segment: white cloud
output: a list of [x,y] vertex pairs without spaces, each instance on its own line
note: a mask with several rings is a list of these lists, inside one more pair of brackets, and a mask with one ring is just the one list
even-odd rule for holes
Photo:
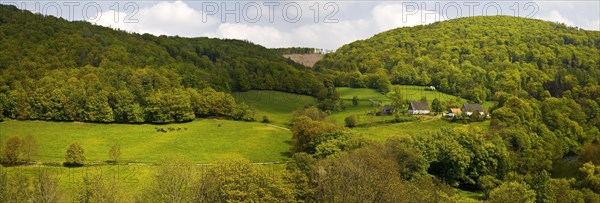
[[286,44],[289,40],[287,34],[280,31],[277,28],[270,26],[250,25],[244,24],[224,23],[219,25],[215,33],[211,32],[204,34],[211,37],[228,38],[247,40],[268,47],[273,47],[281,44],[290,45]]
[[553,10],[547,15],[545,15],[541,17],[541,19],[549,21],[563,23],[567,25],[571,25],[571,26],[575,25],[572,21],[562,16],[559,11],[555,10]]
[[209,19],[203,20],[202,12],[195,10],[182,1],[175,1],[173,2],[160,2],[149,7],[140,8],[138,13],[132,17],[138,22],[128,23],[123,21],[128,14],[121,12],[118,13],[118,17],[116,17],[113,11],[107,11],[102,13],[102,16],[96,23],[104,26],[121,29],[134,32],[143,33],[149,33],[157,35],[176,35],[190,37],[200,36],[203,30],[213,25],[217,21],[213,19]]
[[[103,13],[97,24],[139,33],[150,33],[156,35],[176,35],[188,37],[206,36],[210,37],[244,39],[268,47],[282,47],[297,46],[336,49],[343,45],[357,40],[364,39],[383,31],[400,27],[412,26],[431,23],[446,20],[439,9],[431,4],[426,5],[426,11],[422,2],[415,3],[389,2],[374,3],[370,2],[335,2],[339,7],[339,13],[334,17],[340,20],[336,23],[324,23],[323,19],[328,12],[324,11],[325,6],[322,2],[318,7],[312,7],[314,2],[298,2],[303,11],[301,19],[298,23],[291,23],[284,21],[282,10],[284,3],[280,3],[274,12],[275,22],[268,22],[267,11],[266,7],[262,6],[262,20],[257,23],[244,22],[238,23],[231,22],[221,23],[220,14],[210,15],[204,20],[202,12],[195,3],[179,1],[164,1],[142,7],[135,16],[139,23],[122,23],[123,18],[128,14],[121,12],[116,23],[112,9]],[[592,2],[544,2],[537,2],[540,11],[535,17],[545,20],[564,23],[568,25],[581,27],[587,29],[600,30],[600,17],[598,13],[598,3]],[[318,23],[314,22],[312,8],[321,8]],[[501,6],[512,6],[508,3]],[[479,10],[484,5],[480,3]],[[252,11],[249,16],[255,16]],[[466,15],[465,11],[461,13]]]
[[369,24],[367,21],[360,20],[356,21],[348,21],[336,23],[310,24],[301,26],[288,31],[282,31],[277,28],[272,26],[268,26],[241,24],[225,23],[220,25],[214,33],[211,32],[204,34],[211,37],[240,39],[247,40],[270,48],[277,47],[289,47],[293,46],[314,47],[323,47],[333,49],[343,44],[348,43],[363,38],[369,37]]

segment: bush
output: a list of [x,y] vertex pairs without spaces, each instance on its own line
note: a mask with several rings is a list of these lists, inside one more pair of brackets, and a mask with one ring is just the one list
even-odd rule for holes
[[271,123],[272,122],[268,116],[264,115],[262,119],[262,123]]
[[20,161],[19,156],[21,151],[22,141],[17,136],[10,138],[6,143],[4,150],[3,158],[4,158],[3,162],[9,165],[13,165],[18,163]]
[[354,114],[352,115],[351,115],[345,118],[345,123],[347,127],[354,127],[358,125],[360,121],[360,119],[358,115]]
[[516,182],[508,182],[510,183],[505,183],[498,187],[494,189],[490,192],[490,199],[489,197],[490,202],[494,203],[498,202],[499,203],[513,202],[532,203],[535,201],[535,197],[536,195],[534,191],[529,189],[529,185]]
[[81,166],[83,165],[85,160],[84,153],[84,149],[77,143],[72,143],[66,153],[64,166],[71,167]]

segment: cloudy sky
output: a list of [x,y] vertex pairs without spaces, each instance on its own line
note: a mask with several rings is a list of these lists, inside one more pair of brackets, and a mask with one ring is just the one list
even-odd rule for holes
[[589,30],[600,30],[600,0],[582,1],[565,1],[557,0],[535,1],[395,1],[355,1],[351,0],[337,1],[312,1],[308,0],[294,1],[237,1],[233,0],[217,1],[78,1],[28,1],[24,2],[0,0],[1,4],[11,4],[21,8],[48,15],[58,16],[70,20],[84,20],[100,25],[133,32],[160,35],[175,35],[187,37],[210,37],[244,39],[268,47],[286,47],[295,46],[334,49],[356,40],[368,38],[379,32],[399,27],[410,26],[476,15],[507,15],[534,18],[563,23]]

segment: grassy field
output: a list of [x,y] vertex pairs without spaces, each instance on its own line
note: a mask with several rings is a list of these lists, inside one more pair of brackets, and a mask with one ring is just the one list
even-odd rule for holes
[[380,93],[373,89],[365,88],[359,88],[341,87],[336,88],[336,89],[339,94],[341,99],[348,100],[352,100],[354,96],[356,96],[360,99],[358,100],[367,101],[370,99],[377,101],[389,101],[389,98],[385,95]]
[[[274,91],[254,91],[244,92],[235,92],[233,95],[237,101],[243,102],[256,109],[255,118],[260,121],[265,114],[272,120],[274,124],[284,126],[289,124],[292,112],[303,107],[317,105],[316,100],[310,96]],[[390,103],[388,96],[382,94],[372,89],[366,88],[359,88],[339,87],[337,90],[341,98],[345,100],[346,110],[334,112],[328,118],[330,122],[343,125],[345,118],[353,114],[358,114],[361,118],[360,123],[369,123],[371,119],[378,121],[386,119],[388,120],[393,118],[393,116],[380,116],[373,118],[368,117],[366,114],[371,111],[378,110],[378,107],[371,107],[369,99],[380,101],[385,105]],[[425,86],[401,86],[403,97],[410,101],[415,100],[420,100],[423,95],[430,101],[436,98],[445,101],[458,97],[435,91],[425,91]],[[359,105],[353,106],[351,101],[354,96],[359,97]],[[495,103],[486,101],[483,105],[485,109],[489,109]],[[468,102],[464,99],[460,100],[464,103]]]
[[[458,98],[455,96],[436,91],[426,91],[424,86],[393,85],[396,87],[400,87],[403,98],[409,101],[418,101],[424,96],[430,101],[436,98],[442,101],[446,101],[453,98]],[[337,89],[342,99],[351,100],[355,95],[361,100],[367,101],[370,99],[377,101],[381,101],[384,105],[389,103],[389,95],[392,94],[391,92],[386,95],[380,93],[372,89],[366,88],[359,88],[339,87]],[[461,98],[461,101],[465,102],[467,101]]]
[[[108,159],[108,151],[112,145],[117,144],[121,145],[122,159],[129,162],[158,162],[166,156],[173,155],[183,156],[197,163],[207,163],[234,158],[244,158],[254,162],[274,162],[286,159],[292,132],[288,130],[259,123],[207,119],[186,123],[162,125],[138,124],[102,124],[67,122],[23,121],[8,120],[0,123],[0,143],[5,143],[9,137],[31,135],[35,137],[39,146],[38,153],[34,160],[45,162],[63,162],[66,150],[71,143],[78,142],[84,148],[87,161],[104,161]],[[182,129],[168,132],[157,132],[156,128],[169,129],[167,128]]]
[[392,124],[380,125],[369,127],[362,127],[352,128],[356,131],[359,132],[369,138],[377,140],[384,140],[390,137],[399,136],[399,137],[408,136],[412,136],[418,133],[423,133],[428,131],[433,132],[439,130],[443,128],[462,128],[470,126],[477,126],[483,128],[487,128],[489,125],[489,121],[482,122],[478,122],[466,124],[449,122],[439,118],[440,116],[435,117],[431,116],[418,116],[420,120],[419,121],[407,122]]
[[307,106],[316,105],[317,101],[312,96],[301,95],[276,91],[260,91],[252,90],[254,91],[240,92],[236,92],[232,94],[236,99],[236,101],[243,102],[256,109],[256,113],[255,118],[259,121],[261,121],[264,115],[268,116],[274,123],[279,125],[288,124],[290,121],[292,111],[303,108]]

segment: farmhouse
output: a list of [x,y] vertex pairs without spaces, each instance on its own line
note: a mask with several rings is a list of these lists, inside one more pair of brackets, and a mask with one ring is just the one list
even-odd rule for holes
[[427,101],[421,101],[417,102],[413,101],[414,102],[411,102],[408,108],[408,113],[411,114],[415,115],[416,114],[428,114],[430,113],[430,109],[429,105]]
[[386,105],[382,107],[381,111],[382,115],[389,115],[394,113],[394,111],[390,105]]
[[461,111],[466,113],[467,116],[471,116],[475,111],[479,112],[480,115],[484,115],[484,111],[481,105],[479,104],[463,104],[462,108],[461,106]]

